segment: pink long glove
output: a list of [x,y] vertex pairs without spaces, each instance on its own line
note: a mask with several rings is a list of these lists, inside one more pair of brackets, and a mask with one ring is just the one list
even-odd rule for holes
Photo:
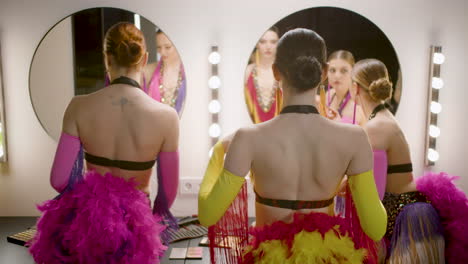
[[374,169],[373,167],[375,181],[380,200],[382,200],[384,196],[386,187],[387,171],[388,164],[387,155],[385,150],[373,150],[374,160]]
[[79,138],[62,132],[56,152],[53,164],[51,171],[50,180],[52,187],[60,193],[67,187],[70,177],[71,172],[76,160],[81,147],[81,143]]
[[161,235],[162,241],[167,245],[170,241],[170,230],[177,230],[178,226],[178,222],[169,210],[176,198],[179,180],[179,155],[177,151],[175,152],[160,152],[158,156],[157,175],[158,173],[158,192],[154,202],[153,213],[161,216],[163,221],[168,227]]

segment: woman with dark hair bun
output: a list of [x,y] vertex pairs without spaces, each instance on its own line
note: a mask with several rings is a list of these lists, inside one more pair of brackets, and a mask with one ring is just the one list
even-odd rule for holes
[[[43,213],[37,224],[37,232],[30,244],[30,252],[38,264],[71,263],[145,263],[149,264],[158,263],[167,247],[163,243],[167,236],[165,223],[169,223],[170,227],[178,226],[169,210],[176,197],[178,185],[178,117],[175,110],[152,99],[140,89],[141,71],[147,61],[147,55],[143,33],[130,23],[118,23],[110,28],[105,36],[104,43],[105,64],[111,84],[92,94],[74,97],[68,106],[63,119],[63,126],[50,177],[51,186],[61,194],[54,199],[47,201],[38,207]],[[158,157],[158,191],[152,212],[149,197],[149,186],[152,168]],[[85,159],[87,172],[82,170]]]
[[[275,78],[283,92],[284,106],[279,115],[269,121],[239,129],[235,134],[224,161],[224,147],[220,141],[216,144],[199,192],[199,219],[202,224],[210,227],[210,242],[213,263],[221,258],[228,258],[227,263],[330,263],[363,263],[366,259],[372,262],[375,256],[374,242],[362,233],[359,225],[351,225],[350,219],[333,216],[333,199],[344,176],[348,174],[352,198],[356,206],[358,218],[365,233],[374,240],[380,240],[385,233],[386,213],[378,197],[372,173],[372,152],[365,132],[361,127],[332,121],[320,115],[313,104],[317,88],[326,74],[326,48],[324,40],[314,31],[299,28],[288,32],[279,40],[273,68]],[[249,231],[253,238],[248,244],[247,227],[245,176],[250,170],[256,198],[256,226]],[[221,249],[214,249],[233,242],[232,236],[237,243],[228,250],[236,252],[230,254],[216,255]]]

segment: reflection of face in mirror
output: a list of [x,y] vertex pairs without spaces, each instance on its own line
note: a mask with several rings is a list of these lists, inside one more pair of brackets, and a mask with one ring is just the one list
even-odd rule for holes
[[160,60],[156,62],[147,65],[144,70],[144,91],[154,99],[175,108],[179,115],[181,114],[186,92],[186,82],[184,68],[177,51],[173,44],[164,32],[158,31],[155,38],[157,50]]
[[[148,54],[148,65],[153,65],[152,72],[138,80],[142,89],[147,93],[150,87],[159,87],[159,80],[164,80],[163,88],[168,87],[172,89],[178,85],[173,84],[180,82],[179,95],[175,106],[180,114],[185,96],[186,84],[182,63],[177,55],[180,70],[179,78],[174,76],[170,73],[159,75],[160,70],[155,71],[158,64],[157,47],[156,25],[143,17],[128,11],[114,8],[93,8],[80,11],[65,18],[52,27],[40,42],[35,52],[30,69],[29,85],[32,103],[36,114],[41,124],[50,136],[58,141],[60,134],[61,120],[67,104],[74,95],[86,95],[99,90],[109,84],[109,80],[105,65],[104,56],[102,50],[104,38],[104,34],[110,27],[118,22],[125,21],[137,25],[144,35]],[[172,46],[176,54],[175,46]],[[157,78],[151,77],[157,74]],[[158,88],[156,93],[160,95]],[[165,95],[171,95],[168,91]],[[146,74],[147,65],[144,69]],[[148,83],[144,82],[145,78]]]
[[[318,89],[317,92],[329,89],[321,97],[317,94],[315,102],[317,103],[323,100],[323,107],[322,112],[327,113],[331,111],[333,119],[348,123],[362,124],[365,120],[359,106],[354,107],[354,103],[348,92],[351,84],[350,73],[355,60],[374,58],[381,60],[387,65],[390,80],[395,84],[395,90],[387,101],[392,108],[392,113],[396,112],[400,100],[401,88],[401,76],[399,62],[392,44],[383,32],[373,23],[361,15],[345,9],[330,7],[316,7],[302,10],[285,17],[272,26],[280,32],[285,32],[294,28],[306,28],[315,31],[325,39],[328,51],[330,55],[327,60],[327,81],[322,82],[325,89]],[[253,62],[260,57],[262,49],[260,41],[256,46],[257,56],[251,56],[252,62],[247,68],[245,77],[246,89],[245,95],[249,112],[256,123],[255,115],[262,112],[255,109],[251,99],[252,95],[247,93],[249,86],[249,75],[252,71]],[[255,90],[253,79],[251,90]],[[324,109],[328,106],[329,111]],[[265,38],[266,33],[261,39]]]
[[254,123],[260,123],[269,120],[278,114],[281,103],[281,92],[276,81],[274,79],[272,67],[276,54],[276,48],[279,37],[279,34],[277,29],[273,27],[265,32],[258,42],[256,48],[251,57],[253,57],[251,62],[247,67],[245,75],[245,89],[244,91],[250,117]]
[[[361,119],[355,118],[354,107],[354,103],[349,92],[352,83],[351,76],[351,72],[355,62],[354,57],[351,52],[343,50],[338,50],[331,54],[328,59],[328,69],[327,74],[328,82],[326,98],[326,105],[338,114],[341,122],[350,123],[360,123]],[[356,116],[360,118],[360,115]]]

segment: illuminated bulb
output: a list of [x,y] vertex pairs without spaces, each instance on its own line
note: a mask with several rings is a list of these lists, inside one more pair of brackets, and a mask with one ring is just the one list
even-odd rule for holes
[[437,138],[440,134],[440,130],[437,126],[433,125],[430,125],[429,130],[429,135],[434,138]]
[[444,85],[444,83],[442,79],[437,77],[433,77],[432,80],[432,87],[436,89],[441,89]]
[[437,102],[433,101],[432,101],[430,105],[430,109],[432,113],[437,114],[439,114],[441,112],[442,108],[441,104]]
[[434,53],[433,56],[433,63],[438,64],[443,64],[445,60],[445,56],[441,53]]
[[210,102],[208,106],[209,112],[213,114],[219,113],[221,109],[221,105],[219,101],[217,100],[214,100],[210,101]]
[[221,54],[220,56],[219,52],[214,51],[210,53],[208,57],[208,61],[212,64],[219,64],[221,59]]
[[134,14],[134,21],[135,27],[136,27],[141,30],[140,16],[138,14]]
[[221,135],[221,129],[219,124],[218,123],[214,123],[210,125],[209,129],[209,133],[210,137],[217,138]]
[[428,159],[433,162],[437,161],[439,158],[439,153],[435,150],[431,148],[429,148],[428,151]]
[[221,84],[221,79],[217,76],[216,75],[211,77],[210,78],[208,82],[208,86],[212,89],[216,89],[220,88]]

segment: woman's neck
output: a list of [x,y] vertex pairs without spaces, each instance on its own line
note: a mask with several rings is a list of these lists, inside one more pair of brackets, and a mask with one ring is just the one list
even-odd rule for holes
[[260,57],[257,67],[264,69],[270,69],[272,66],[274,62],[274,58],[273,57],[271,58]]
[[364,99],[360,101],[362,102],[361,106],[365,116],[366,120],[368,120],[371,114],[376,107],[382,103],[382,102],[373,101],[373,100]]
[[111,83],[114,79],[120,78],[119,77],[123,76],[127,77],[136,81],[141,85],[140,81],[141,79],[141,72],[136,70],[132,70],[127,68],[121,68],[117,69],[110,69],[109,74],[110,79]]
[[168,68],[175,68],[179,69],[180,67],[180,63],[181,65],[180,59],[166,59],[161,62],[163,63],[165,68],[167,69]]
[[342,102],[343,102],[344,99],[348,92],[348,90],[339,90],[335,89],[336,96],[338,104]]
[[290,91],[294,89],[289,87],[285,89],[283,89],[283,106],[294,105],[314,105],[315,107],[315,89],[313,89],[300,93],[296,93],[292,91]]

